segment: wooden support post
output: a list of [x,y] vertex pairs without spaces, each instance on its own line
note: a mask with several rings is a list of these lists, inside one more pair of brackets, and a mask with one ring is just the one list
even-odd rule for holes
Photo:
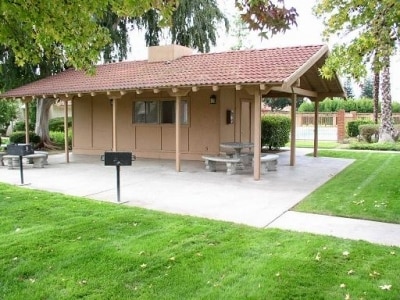
[[180,114],[181,108],[180,109],[181,101],[181,96],[176,96],[175,114],[176,132],[176,171],[179,172],[181,171],[180,151],[180,143],[181,145],[180,136],[181,136],[180,131],[181,133],[180,126],[180,118],[181,112]]
[[292,95],[291,112],[291,137],[290,156],[290,166],[294,166],[295,165],[296,151],[296,110],[297,94],[293,93]]
[[69,163],[69,154],[68,135],[68,99],[64,99],[64,131],[65,149],[65,155],[66,163]]
[[118,98],[113,98],[112,101],[112,151],[117,151],[117,123],[116,125],[117,119],[117,110]]
[[319,108],[319,99],[317,99],[315,100],[314,121],[314,142],[313,157],[317,157],[318,155],[318,130]]
[[260,173],[261,163],[260,159],[261,155],[261,96],[259,88],[255,88],[254,99],[254,179],[256,180],[260,180],[260,176],[261,172]]
[[27,100],[25,103],[25,143],[28,144],[29,144],[30,140],[29,139],[29,103]]

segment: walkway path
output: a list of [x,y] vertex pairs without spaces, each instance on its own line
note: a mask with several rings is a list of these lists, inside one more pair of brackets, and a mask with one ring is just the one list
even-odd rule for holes
[[278,228],[288,230],[304,232],[334,236],[347,239],[362,240],[384,245],[400,247],[400,224],[393,224],[347,218],[313,214],[289,211],[267,226],[269,228]]

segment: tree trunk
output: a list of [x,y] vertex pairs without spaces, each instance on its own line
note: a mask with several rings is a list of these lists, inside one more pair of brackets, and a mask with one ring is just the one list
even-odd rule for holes
[[392,104],[391,97],[390,74],[390,57],[386,56],[384,59],[385,64],[382,73],[382,81],[381,85],[382,91],[381,117],[381,124],[379,132],[379,143],[388,142],[394,142],[394,129],[392,119]]
[[41,142],[39,145],[40,148],[57,149],[57,147],[51,142],[49,132],[49,111],[52,105],[56,101],[53,99],[43,98],[37,100],[36,120],[35,129],[35,133],[41,138]]
[[379,104],[379,93],[380,79],[380,75],[379,71],[375,71],[374,74],[373,93],[373,115],[375,124],[378,124]]

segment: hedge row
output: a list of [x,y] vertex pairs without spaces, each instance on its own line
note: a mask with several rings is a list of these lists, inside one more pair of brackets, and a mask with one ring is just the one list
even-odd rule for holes
[[[345,100],[341,98],[328,98],[323,101],[319,103],[319,112],[336,112],[339,110],[343,109],[347,112],[353,111],[357,111],[359,113],[372,113],[374,104],[373,99],[365,98],[358,99],[354,100],[351,99]],[[314,102],[303,102],[298,109],[299,112],[314,112],[315,109]],[[392,102],[392,112],[395,113],[400,112],[400,103],[396,102]],[[380,111],[380,102],[378,107]]]
[[[64,120],[63,116],[58,118],[54,118],[49,120],[49,131],[56,131],[54,132],[60,131],[64,132]],[[15,123],[14,128],[15,131],[25,131],[25,122],[23,121],[19,121]],[[72,119],[70,116],[68,119],[68,128],[72,127]],[[30,123],[32,124],[29,124],[29,129],[30,131],[34,131],[35,124]]]
[[261,122],[261,140],[262,146],[268,146],[270,150],[279,148],[285,146],[285,144],[289,142],[291,123],[290,118],[284,116],[274,115],[268,115],[262,117]]

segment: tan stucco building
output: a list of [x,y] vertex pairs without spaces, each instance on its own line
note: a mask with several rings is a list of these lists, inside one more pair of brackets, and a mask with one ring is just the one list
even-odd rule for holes
[[[263,96],[274,97],[291,97],[295,102],[297,95],[305,96],[318,103],[327,97],[344,96],[342,87],[337,77],[331,80],[322,79],[319,70],[328,55],[328,46],[322,45],[267,49],[234,51],[204,54],[193,54],[191,49],[176,45],[169,46],[149,47],[149,60],[114,63],[98,66],[95,75],[88,75],[81,71],[69,70],[4,93],[1,97],[12,98],[21,98],[26,103],[38,97],[56,98],[72,104],[73,132],[73,152],[79,154],[103,154],[106,150],[121,151],[133,151],[137,157],[171,159],[176,159],[176,170],[180,170],[181,160],[200,160],[203,154],[220,154],[220,143],[230,141],[254,143],[254,178],[258,179],[260,174],[258,158],[261,150],[260,135],[261,100]],[[295,156],[293,145],[291,161],[294,165]]]

